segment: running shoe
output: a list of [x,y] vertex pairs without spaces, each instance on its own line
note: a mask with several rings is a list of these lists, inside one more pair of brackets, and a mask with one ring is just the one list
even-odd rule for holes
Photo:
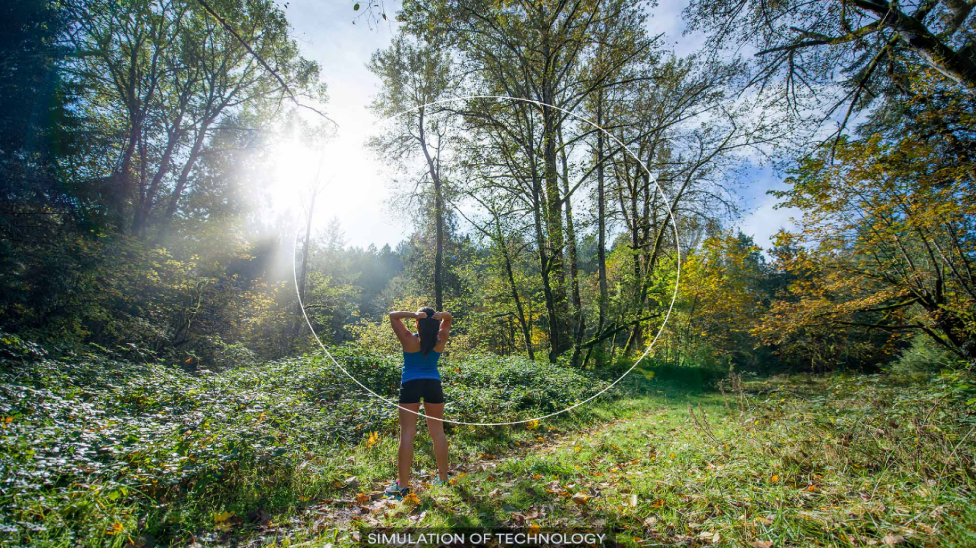
[[393,498],[397,500],[402,500],[402,498],[410,492],[410,487],[401,488],[400,489],[398,479],[384,490],[384,495],[389,498]]

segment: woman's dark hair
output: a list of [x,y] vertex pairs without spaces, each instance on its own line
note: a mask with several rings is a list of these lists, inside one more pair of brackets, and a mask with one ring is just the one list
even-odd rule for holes
[[420,310],[427,313],[427,318],[417,320],[418,328],[418,334],[420,339],[422,356],[426,356],[437,344],[437,337],[440,326],[440,321],[433,318],[435,312],[434,308],[426,307]]

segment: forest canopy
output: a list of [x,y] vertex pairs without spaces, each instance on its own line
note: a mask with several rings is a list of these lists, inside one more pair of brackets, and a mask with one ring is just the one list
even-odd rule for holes
[[[581,0],[562,3],[406,1],[396,16],[399,30],[389,45],[377,49],[367,67],[380,84],[368,108],[381,123],[363,146],[389,173],[390,214],[410,221],[410,234],[400,244],[352,247],[339,221],[321,218],[331,191],[318,180],[302,186],[302,208],[296,217],[269,209],[277,142],[290,139],[318,145],[334,140],[337,128],[328,116],[327,75],[300,51],[282,7],[272,1],[188,2],[145,0],[56,4],[33,0],[5,7],[2,139],[1,329],[27,338],[220,368],[315,350],[304,314],[325,344],[392,348],[383,321],[386,310],[426,305],[457,310],[455,353],[514,354],[591,369],[632,361],[656,340],[651,357],[665,364],[704,363],[749,367],[880,368],[911,344],[929,345],[964,363],[973,361],[973,101],[965,67],[972,23],[956,4],[933,5],[953,17],[929,29],[960,58],[955,65],[925,52],[943,45],[906,41],[903,24],[871,19],[872,5],[852,5],[782,43],[772,35],[750,33],[765,49],[752,56],[721,54],[732,7],[695,1],[688,9],[711,37],[702,50],[679,56],[646,24],[654,5],[638,0]],[[790,189],[779,192],[782,204],[800,212],[795,230],[783,232],[768,250],[737,231],[752,165],[769,159],[784,167]],[[858,124],[827,140],[804,138],[829,125],[808,117],[798,132],[794,113],[838,92],[851,100],[847,114],[833,121]],[[885,42],[867,68],[846,49],[866,41]],[[847,41],[829,38],[826,29],[867,24]],[[748,21],[759,30],[768,14],[759,10]],[[878,63],[888,63],[887,81],[881,82]],[[838,81],[835,70],[863,77]],[[796,17],[804,8],[776,7]]]

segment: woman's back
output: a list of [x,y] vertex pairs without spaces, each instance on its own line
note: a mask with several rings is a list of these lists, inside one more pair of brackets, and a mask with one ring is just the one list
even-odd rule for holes
[[401,380],[402,383],[418,379],[440,379],[438,368],[438,363],[441,353],[434,350],[430,350],[425,357],[421,351],[411,352],[403,351],[404,362]]

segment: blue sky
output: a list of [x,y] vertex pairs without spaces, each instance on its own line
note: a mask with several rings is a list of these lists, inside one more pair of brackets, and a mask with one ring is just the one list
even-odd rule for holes
[[[318,203],[315,223],[321,227],[332,216],[339,218],[349,245],[359,246],[396,244],[410,232],[409,222],[392,215],[385,198],[389,195],[388,180],[361,146],[377,121],[365,108],[379,89],[379,82],[365,67],[373,52],[388,45],[396,30],[393,17],[399,2],[386,2],[389,20],[372,27],[360,18],[355,25],[351,1],[291,0],[285,10],[304,56],[320,63],[322,80],[328,85],[329,99],[324,108],[340,126],[336,138],[321,151],[291,145],[283,149],[276,182],[283,203],[288,203],[314,178],[321,153],[323,160],[321,180],[326,186],[325,198]],[[789,222],[792,211],[774,209],[775,199],[765,193],[768,189],[783,188],[781,179],[769,168],[755,167],[746,171],[742,193],[743,218],[737,223],[744,232],[753,236],[758,245],[769,247],[769,238]],[[699,34],[683,35],[686,26],[680,14],[688,2],[679,0],[662,0],[652,11],[646,25],[652,33],[664,32],[666,43],[679,55],[689,54],[701,47],[704,37]]]

